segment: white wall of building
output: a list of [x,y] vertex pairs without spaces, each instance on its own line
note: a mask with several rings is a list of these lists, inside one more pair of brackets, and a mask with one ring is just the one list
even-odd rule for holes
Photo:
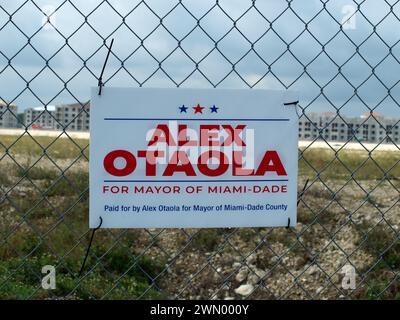
[[55,114],[56,106],[39,106],[41,107],[29,108],[25,110],[25,115],[24,119],[26,127],[37,129],[54,129],[55,118]]
[[379,114],[365,115],[358,117],[348,117],[340,116],[335,113],[309,113],[299,119],[299,140],[315,140],[319,138],[329,141],[365,141],[378,143],[381,142],[391,142],[400,143],[400,119],[386,118]]
[[19,127],[19,123],[17,117],[18,110],[16,105],[12,105],[12,104],[8,105],[0,100],[0,128],[15,128]]
[[[333,113],[308,113],[299,119],[299,140],[314,140],[339,141],[343,142],[350,141],[364,141],[374,143],[390,143],[388,142],[400,143],[400,119],[386,118],[379,114],[368,114],[358,117],[347,117]],[[31,127],[35,124],[37,128],[46,129],[76,131],[89,131],[90,111],[90,101],[83,105],[79,104],[67,104],[55,106],[32,108],[25,110],[25,125]],[[10,112],[3,112],[5,107],[0,104],[0,112],[3,113],[3,121],[0,120],[0,127],[18,127],[17,119],[12,116]],[[15,110],[16,115],[16,106],[12,106]]]

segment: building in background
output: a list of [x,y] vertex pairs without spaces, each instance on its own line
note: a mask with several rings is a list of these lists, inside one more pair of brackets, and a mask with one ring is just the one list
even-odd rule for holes
[[24,118],[26,128],[39,129],[54,129],[55,125],[55,115],[56,107],[50,105],[45,107],[41,106],[33,108],[29,108],[25,110],[25,114]]
[[78,103],[72,104],[66,104],[60,105],[56,107],[56,117],[57,121],[55,125],[55,129],[60,130],[64,128],[67,130],[78,131],[89,131],[90,113],[90,100],[82,105]]
[[392,141],[396,143],[400,142],[400,119],[386,118],[382,115],[378,113],[367,113],[359,117],[346,117],[342,115],[338,116],[336,113],[325,112],[323,113],[309,113],[299,119],[299,140],[314,140],[320,138],[329,141],[362,141],[378,143],[381,142],[387,143]]
[[18,109],[16,105],[12,104],[8,104],[3,101],[0,101],[0,128],[17,128],[19,127],[18,114]]
[[[362,141],[376,143],[400,143],[400,119],[388,118],[378,113],[367,113],[358,117],[349,117],[332,112],[325,112],[319,113],[311,112],[302,116],[299,121],[299,140],[316,140],[323,139],[327,141],[337,141],[341,142],[352,141]],[[43,106],[35,108],[30,108],[24,111],[24,121],[26,126],[33,129],[43,129],[77,131],[89,131],[90,115],[90,101],[83,104],[78,103],[53,106],[47,106],[47,111]],[[0,128],[15,128],[19,127],[19,122],[17,118],[17,107],[11,104],[8,108],[5,103],[0,102]]]
[[72,104],[65,104],[53,106],[43,106],[26,109],[24,113],[24,122],[26,127],[32,129],[41,129],[62,130],[62,129],[74,131],[89,131],[90,109],[90,103],[88,102],[83,105],[78,103]]

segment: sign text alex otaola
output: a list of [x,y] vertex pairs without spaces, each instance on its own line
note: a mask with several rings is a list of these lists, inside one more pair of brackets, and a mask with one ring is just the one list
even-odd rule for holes
[[136,89],[106,88],[100,97],[93,90],[91,112],[90,197],[90,227],[96,227],[101,215],[104,227],[222,227],[247,226],[285,226],[290,218],[292,226],[296,221],[297,145],[297,117],[294,106],[284,106],[289,94],[281,91],[255,90]]

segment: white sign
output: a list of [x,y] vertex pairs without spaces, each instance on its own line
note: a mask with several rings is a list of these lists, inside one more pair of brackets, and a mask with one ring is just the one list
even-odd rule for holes
[[183,227],[243,227],[280,226],[295,225],[297,209],[298,119],[294,105],[283,105],[294,100],[288,92],[263,90],[191,89],[110,88],[104,87],[100,96],[96,87],[92,89],[90,132],[90,228],[96,228],[103,219],[102,228]]

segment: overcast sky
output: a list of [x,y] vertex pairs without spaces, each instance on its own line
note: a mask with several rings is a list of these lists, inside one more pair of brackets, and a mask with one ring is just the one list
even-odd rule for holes
[[[105,72],[106,86],[174,87],[178,84],[183,87],[209,88],[216,86],[223,88],[244,88],[248,87],[278,89],[290,88],[299,92],[301,105],[311,111],[332,111],[344,105],[342,111],[349,115],[359,115],[370,108],[391,116],[400,116],[400,82],[400,31],[400,5],[393,0],[386,2],[395,4],[392,11],[384,0],[363,0],[359,10],[341,32],[338,26],[356,4],[348,0],[326,0],[326,11],[321,0],[293,0],[289,9],[287,0],[258,0],[254,2],[247,0],[219,0],[219,6],[215,6],[215,0],[181,0],[184,7],[176,0],[145,0],[153,13],[143,3],[133,10],[140,1],[108,0],[109,4],[100,0],[69,0],[39,0],[29,1],[20,8],[25,0],[0,0],[0,98],[16,103],[20,109],[42,105],[75,102],[89,99],[90,87],[95,86],[106,54],[103,39],[115,38],[113,52]],[[50,17],[54,28],[48,25],[43,27],[44,12],[50,13],[54,8],[58,10]],[[164,24],[151,33],[160,23],[160,16]],[[227,15],[236,21],[236,29],[233,22]],[[180,40],[181,48],[176,49]],[[321,95],[321,86],[325,96]]]

